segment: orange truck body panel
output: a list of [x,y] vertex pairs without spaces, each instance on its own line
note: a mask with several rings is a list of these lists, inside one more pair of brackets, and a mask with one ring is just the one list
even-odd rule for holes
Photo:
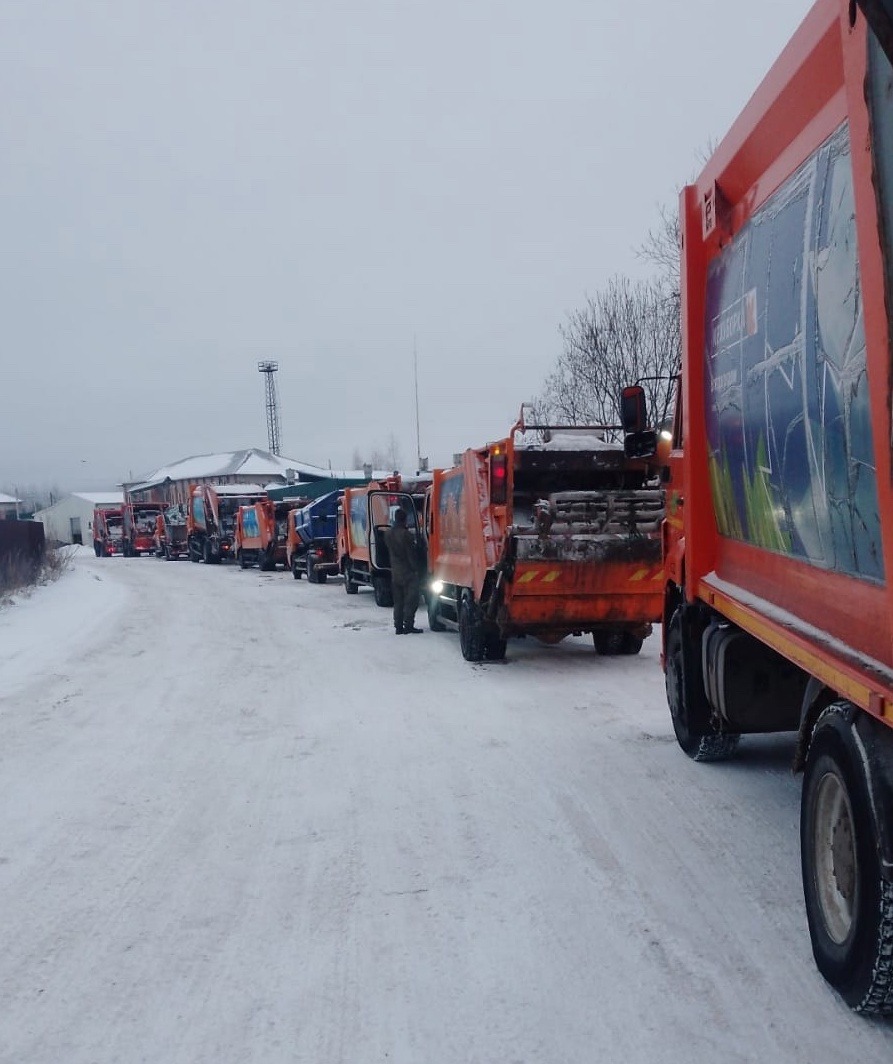
[[[606,443],[592,430],[556,428],[549,443],[518,443],[514,432],[504,440],[464,452],[460,464],[450,470],[435,470],[426,511],[430,581],[446,585],[441,595],[444,619],[458,623],[459,595],[470,593],[503,635],[533,634],[550,643],[570,633],[616,628],[648,635],[651,623],[660,619],[664,595],[659,532],[662,510],[660,489],[647,483],[653,474],[643,461],[626,459],[620,446]],[[641,505],[645,509],[622,528],[610,514],[631,516]]]
[[[890,166],[873,150],[867,32],[861,14],[852,28],[846,2],[818,1],[699,176],[681,195],[683,367],[669,482],[664,552],[672,592],[690,603],[703,603],[878,719],[893,726],[893,499],[891,488],[890,342],[885,285],[884,202],[893,198]],[[787,237],[779,221],[786,212],[798,235]],[[725,278],[740,271],[737,291]],[[834,215],[833,200],[844,202],[846,210]]]

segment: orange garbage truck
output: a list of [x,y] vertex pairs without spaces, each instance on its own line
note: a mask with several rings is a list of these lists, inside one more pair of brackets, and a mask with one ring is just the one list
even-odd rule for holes
[[94,507],[93,520],[93,532],[94,552],[97,557],[108,557],[123,553],[123,506],[117,506],[111,507],[105,506]]
[[620,426],[579,428],[525,424],[525,408],[507,439],[466,451],[455,468],[434,471],[426,516],[429,566],[428,620],[431,630],[458,629],[461,653],[467,661],[503,659],[509,637],[530,635],[553,644],[572,634],[592,633],[595,648],[602,654],[636,654],[661,614],[663,581],[660,534],[663,506],[657,468],[646,459],[628,458],[621,443],[608,439]]
[[156,556],[168,560],[175,560],[188,555],[186,520],[185,509],[177,503],[166,508],[156,517],[154,539],[154,548]]
[[287,565],[287,521],[289,513],[298,503],[290,500],[275,502],[268,498],[254,503],[240,506],[236,514],[234,530],[234,541],[235,557],[242,569],[256,565],[263,571],[273,570],[277,564]]
[[125,503],[122,513],[122,551],[125,556],[136,557],[154,550],[154,539],[157,519],[161,516],[162,506],[157,503],[137,503]]
[[266,498],[266,494],[260,486],[224,484],[211,485],[204,484],[194,486],[190,489],[186,515],[188,552],[191,561],[217,564],[234,556],[234,543],[236,515],[240,506],[250,505]]
[[791,732],[794,770],[803,772],[800,812],[801,870],[808,927],[817,968],[850,1006],[865,1013],[893,1013],[893,460],[890,394],[893,287],[893,121],[890,4],[818,0],[698,178],[681,194],[683,360],[666,489],[663,659],[670,715],[679,746],[696,762],[732,757],[743,734]]
[[337,537],[338,569],[343,575],[347,594],[357,594],[360,586],[371,586],[376,604],[385,608],[393,605],[390,562],[384,534],[393,522],[394,513],[401,507],[407,514],[407,526],[417,540],[420,552],[424,553],[424,538],[421,519],[428,480],[424,478],[407,478],[397,475],[362,486],[345,488],[337,518]]

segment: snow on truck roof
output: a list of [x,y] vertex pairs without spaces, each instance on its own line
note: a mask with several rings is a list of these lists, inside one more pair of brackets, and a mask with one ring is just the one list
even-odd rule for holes
[[606,440],[602,434],[591,428],[562,428],[546,430],[538,434],[536,439],[522,439],[516,446],[516,450],[527,449],[563,451],[623,451],[623,444]]

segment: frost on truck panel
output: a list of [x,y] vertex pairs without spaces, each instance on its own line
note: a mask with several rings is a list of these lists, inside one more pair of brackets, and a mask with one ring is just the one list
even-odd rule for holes
[[861,289],[857,263],[855,214],[848,128],[844,125],[798,169],[711,264],[708,274],[704,358],[710,473],[717,524],[721,534],[810,561],[818,566],[878,581],[883,579],[876,479],[872,448]]

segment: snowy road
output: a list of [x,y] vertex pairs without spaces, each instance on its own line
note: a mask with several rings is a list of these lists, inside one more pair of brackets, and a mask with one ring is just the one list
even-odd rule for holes
[[464,664],[453,633],[398,639],[368,593],[348,598],[339,581],[317,588],[289,576],[143,559],[98,560],[84,551],[61,581],[0,612],[0,1063],[5,1064],[372,1064],[614,1064],[891,1062],[893,1023],[855,1018],[824,984],[812,965],[799,879],[798,781],[789,774],[791,742],[775,738],[745,741],[738,761],[724,766],[694,766],[672,742],[654,637],[635,659],[599,659],[582,638],[553,647],[513,642],[505,664]]

